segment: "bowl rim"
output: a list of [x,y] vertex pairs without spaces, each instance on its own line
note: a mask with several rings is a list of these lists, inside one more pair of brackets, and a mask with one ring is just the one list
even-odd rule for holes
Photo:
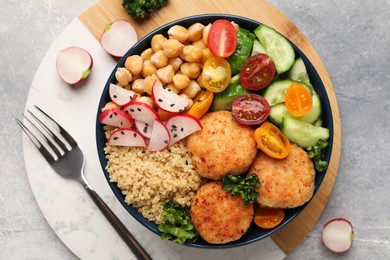
[[[123,194],[116,184],[110,181],[110,177],[106,170],[107,161],[105,157],[104,147],[107,141],[104,134],[103,126],[99,121],[101,109],[108,100],[108,88],[110,83],[116,82],[115,77],[115,72],[118,67],[123,67],[126,59],[130,55],[138,53],[144,49],[137,50],[145,45],[150,47],[150,40],[153,35],[160,33],[167,35],[167,30],[174,25],[179,24],[187,27],[195,22],[207,23],[219,19],[225,19],[236,22],[240,25],[245,24],[252,28],[265,24],[255,20],[241,16],[229,14],[215,13],[210,13],[206,14],[200,14],[181,18],[174,20],[155,29],[144,36],[131,48],[126,53],[116,64],[107,81],[100,97],[96,119],[96,143],[99,160],[106,179],[115,196],[126,210],[133,217],[142,225],[157,235],[161,236],[161,234],[157,229],[157,225],[143,217],[135,208],[125,203]],[[239,240],[224,244],[210,244],[204,241],[201,237],[194,243],[184,243],[185,246],[213,249],[229,248],[246,245],[263,239],[275,233],[287,225],[301,213],[311,201],[316,194],[321,185],[327,171],[319,172],[316,169],[315,183],[315,187],[312,198],[302,206],[292,209],[285,209],[286,216],[282,223],[273,229],[262,232],[263,234],[256,236],[258,227],[252,222],[248,232],[242,236]],[[297,57],[301,57],[305,64],[312,84],[319,96],[321,101],[323,126],[329,129],[330,134],[328,147],[326,149],[324,160],[329,163],[333,147],[334,132],[332,111],[326,89],[322,80],[314,66],[302,51],[292,42],[286,37],[293,47]],[[248,234],[251,229],[252,233]]]

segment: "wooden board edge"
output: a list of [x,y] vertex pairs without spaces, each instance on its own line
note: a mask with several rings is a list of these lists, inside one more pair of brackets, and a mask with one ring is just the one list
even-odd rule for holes
[[[257,20],[274,28],[283,34],[302,50],[311,62],[318,72],[324,84],[327,91],[332,110],[334,133],[333,147],[330,164],[328,170],[321,186],[317,193],[303,212],[288,225],[271,237],[274,241],[286,255],[292,252],[302,241],[315,225],[325,208],[334,186],[336,180],[341,153],[341,125],[338,105],[334,90],[328,73],[317,52],[300,30],[285,16],[273,6],[266,1],[261,0],[255,3],[262,6],[262,11],[265,13],[263,19],[256,19],[256,17],[247,17]],[[110,23],[118,19],[124,19],[130,22],[137,28],[142,28],[140,37],[145,36],[145,28],[153,27],[156,23],[152,20],[140,23],[133,20],[122,7],[120,0],[102,0],[80,15],[79,19],[94,36],[99,40],[106,24]],[[171,20],[178,19],[186,15],[182,14],[175,16],[174,12],[168,12],[168,8],[177,11],[171,2],[161,13],[155,13],[155,19],[161,21],[165,19]],[[233,10],[230,14],[243,15],[237,10]]]

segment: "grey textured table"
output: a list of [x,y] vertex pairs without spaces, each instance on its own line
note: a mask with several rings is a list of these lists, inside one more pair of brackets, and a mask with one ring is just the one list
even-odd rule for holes
[[[390,58],[390,0],[371,1],[335,1],[305,0],[288,1],[270,0],[269,2],[279,9],[296,24],[317,50],[328,70],[336,92],[341,115],[342,133],[342,153],[338,176],[333,192],[326,209],[318,223],[298,248],[286,258],[291,259],[390,259],[390,184],[389,165],[390,151],[387,146],[390,142],[389,128],[390,114],[387,110],[390,106],[389,76]],[[96,2],[92,0],[82,1],[71,0],[67,1],[40,0],[12,1],[1,0],[0,18],[1,75],[0,79],[1,101],[0,117],[2,121],[1,142],[4,148],[0,150],[1,159],[0,192],[0,259],[77,259],[61,242],[46,222],[33,196],[25,172],[20,131],[14,120],[22,112],[33,77],[46,51],[61,32],[73,19]],[[355,231],[355,239],[353,247],[348,253],[338,256],[325,249],[321,242],[322,225],[334,217],[345,217],[353,223]]]

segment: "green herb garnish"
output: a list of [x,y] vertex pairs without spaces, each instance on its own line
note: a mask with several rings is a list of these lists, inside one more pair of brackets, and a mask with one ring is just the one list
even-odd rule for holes
[[234,196],[240,194],[243,201],[245,205],[255,202],[255,201],[259,194],[257,188],[260,184],[257,174],[252,174],[244,178],[238,175],[228,175],[223,178],[222,183],[222,188],[226,191],[231,192],[231,195]]
[[122,3],[123,7],[125,8],[129,15],[136,19],[144,19],[151,15],[151,14],[167,4],[168,0],[123,0]]
[[198,236],[198,233],[195,229],[192,222],[189,212],[187,211],[181,206],[172,202],[168,202],[164,207],[162,214],[166,222],[162,223],[158,225],[158,230],[162,233],[161,237],[164,241],[168,239],[180,244],[184,244],[186,241],[191,242],[195,242]]
[[319,139],[315,145],[307,147],[306,149],[310,158],[311,158],[317,171],[321,172],[327,169],[328,165],[328,162],[324,161],[323,159],[325,155],[325,148],[330,144],[326,141],[322,139]]

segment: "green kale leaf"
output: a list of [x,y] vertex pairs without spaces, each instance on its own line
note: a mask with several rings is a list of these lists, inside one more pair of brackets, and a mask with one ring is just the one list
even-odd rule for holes
[[328,165],[329,164],[325,161],[323,159],[325,155],[325,148],[330,144],[326,141],[322,139],[319,139],[315,145],[307,147],[306,149],[310,158],[311,158],[317,171],[321,172],[327,169]]
[[181,206],[172,202],[168,202],[164,207],[162,215],[166,221],[158,225],[158,230],[162,233],[161,238],[164,240],[168,239],[180,244],[184,244],[186,241],[191,242],[195,242],[198,236],[198,233],[194,227],[189,213]]
[[244,178],[238,175],[228,175],[223,178],[222,183],[222,188],[226,191],[231,192],[231,195],[234,196],[240,194],[243,201],[245,205],[255,202],[256,199],[259,195],[257,188],[260,184],[257,174],[252,174]]
[[144,19],[151,15],[151,14],[167,4],[168,0],[123,0],[121,5],[125,8],[129,15],[136,19]]

